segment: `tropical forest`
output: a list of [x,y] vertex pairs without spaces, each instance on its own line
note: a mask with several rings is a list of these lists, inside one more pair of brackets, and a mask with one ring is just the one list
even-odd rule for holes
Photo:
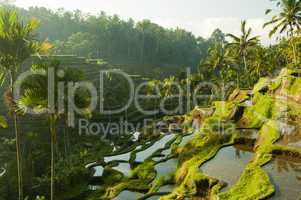
[[[0,200],[301,200],[301,0],[254,0],[250,1],[232,0],[173,1],[101,0],[72,1],[62,0],[0,0]],[[201,17],[211,19],[203,23]]]

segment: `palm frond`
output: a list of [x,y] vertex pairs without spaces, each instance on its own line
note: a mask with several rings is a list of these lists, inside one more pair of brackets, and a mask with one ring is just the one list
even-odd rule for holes
[[264,23],[263,28],[264,28],[279,21],[280,21],[280,18],[277,18],[277,16],[274,16],[272,20],[268,22]]
[[247,41],[249,42],[253,42],[258,43],[259,41],[260,36],[255,36],[251,38]]
[[226,37],[230,37],[231,38],[236,42],[240,42],[240,38],[232,34],[226,34]]
[[281,8],[281,10],[278,16],[274,16],[271,21],[268,22],[264,24],[264,27],[269,26],[267,25],[275,24],[269,35],[271,36],[274,35],[278,30],[280,34],[281,33],[286,32],[292,34],[293,36],[294,30],[299,29],[300,25],[300,20],[299,18],[301,14],[301,1],[299,0],[277,0],[277,6]]
[[0,65],[7,71],[12,70],[17,71],[19,67],[24,61],[24,60],[28,58],[39,50],[40,46],[39,41],[37,43],[35,30],[39,26],[39,22],[35,19],[29,20],[25,23],[21,21],[17,13],[14,9],[0,9],[0,54],[2,58],[0,61]]
[[279,27],[280,26],[275,26],[269,33],[269,37],[271,37],[278,31]]
[[245,36],[245,40],[246,40],[250,37],[252,30],[253,29],[249,28]]
[[265,12],[266,16],[267,15],[272,12],[272,9],[267,9]]
[[247,24],[246,20],[243,20],[241,23],[241,31],[243,35],[246,35],[246,22]]
[[44,93],[40,90],[36,88],[32,89],[26,89],[23,94],[21,98],[18,101],[18,110],[24,113],[28,112],[29,109],[33,110],[38,114],[43,112],[47,109],[48,105],[48,101],[46,97],[43,95],[40,94]]

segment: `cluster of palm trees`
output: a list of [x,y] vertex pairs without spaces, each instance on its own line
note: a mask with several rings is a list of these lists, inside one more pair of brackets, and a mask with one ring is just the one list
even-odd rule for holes
[[[55,151],[57,139],[57,125],[60,119],[65,121],[69,112],[67,104],[70,99],[67,96],[67,84],[59,88],[63,91],[58,91],[58,82],[68,83],[74,83],[82,81],[84,77],[82,72],[78,70],[69,68],[61,68],[58,61],[42,61],[32,66],[31,69],[35,75],[29,77],[22,85],[21,95],[20,99],[14,99],[14,86],[16,82],[17,75],[21,72],[24,61],[35,54],[39,55],[48,53],[52,46],[46,42],[41,42],[36,39],[35,31],[38,26],[38,21],[32,20],[25,23],[20,20],[15,10],[0,9],[0,77],[2,82],[8,81],[9,83],[5,97],[13,120],[16,143],[16,150],[18,182],[18,200],[24,200],[22,165],[22,138],[18,124],[18,116],[25,113],[29,108],[37,114],[42,113],[48,119],[51,136],[51,190],[50,192],[51,200],[55,199],[54,195],[55,183]],[[48,76],[51,71],[55,75],[54,86],[54,90],[50,91],[56,100],[59,92],[64,93],[54,106],[54,108],[49,108],[48,89]],[[87,90],[79,89],[74,96],[75,103],[81,108],[88,111],[86,108],[90,100]],[[4,117],[0,117],[0,126],[6,129],[7,123]],[[63,102],[63,109],[59,109],[58,102]],[[59,69],[63,76],[57,77]]]
[[[224,35],[222,32],[218,33],[208,51],[208,56],[202,62],[200,68],[200,74],[194,74],[193,76],[183,79],[180,77],[170,77],[161,81],[155,80],[148,83],[148,93],[153,94],[155,89],[160,86],[160,97],[175,95],[177,90],[174,90],[174,84],[185,86],[187,81],[192,83],[192,92],[195,85],[201,81],[209,81],[215,83],[221,89],[226,84],[235,80],[236,78],[236,87],[251,88],[254,83],[257,82],[258,78],[268,73],[272,73],[274,70],[282,67],[286,64],[292,64],[290,63],[284,63],[281,50],[281,45],[268,47],[262,47],[260,44],[259,36],[253,36],[251,28],[247,26],[247,21],[243,20],[241,23],[241,35],[228,34]],[[273,29],[270,32],[270,37],[277,33],[281,34],[287,31],[287,38],[283,39],[284,43],[290,43],[293,54],[293,58],[292,60],[295,66],[299,65],[296,43],[294,43],[296,37],[300,35],[301,3],[297,0],[281,0],[276,4],[281,8],[281,12],[274,16],[271,21],[264,24],[263,28],[269,25],[274,25]],[[272,13],[272,10],[267,10],[266,14]],[[284,57],[291,57],[286,52]],[[229,38],[231,42],[229,42],[224,38]],[[229,86],[229,90],[234,89]],[[226,95],[229,91],[224,91]]]
[[0,12],[0,78],[3,83],[7,78],[9,82],[9,87],[7,91],[7,95],[8,105],[14,122],[14,126],[16,142],[17,167],[18,171],[18,177],[19,199],[23,200],[22,169],[21,141],[21,135],[18,129],[18,120],[16,104],[11,97],[14,92],[14,86],[16,79],[17,74],[20,70],[22,63],[28,58],[32,55],[36,53],[43,52],[45,45],[35,39],[34,30],[38,27],[38,22],[35,20],[31,20],[25,24],[19,20],[18,15],[15,11],[1,9]]
[[[29,109],[34,111],[35,114],[44,113],[43,116],[48,119],[50,131],[51,139],[51,200],[54,200],[55,184],[55,155],[57,143],[57,127],[60,120],[64,121],[64,125],[68,126],[68,119],[70,100],[68,95],[69,93],[67,83],[77,84],[84,79],[83,73],[79,70],[68,68],[62,68],[57,60],[49,61],[44,61],[32,66],[31,69],[35,75],[27,79],[22,85],[22,95],[17,104],[20,112],[26,114]],[[86,109],[90,101],[90,97],[86,90],[80,89],[75,92],[74,100],[77,106],[84,110],[82,114],[88,115],[90,111]],[[49,81],[50,73],[61,76],[55,76],[52,90],[48,87]],[[51,97],[50,99],[49,94],[53,96],[55,101],[54,105],[50,105]],[[61,83],[64,84],[62,88],[57,85]],[[48,91],[44,89],[48,88]]]
[[[274,52],[275,47],[266,48],[267,51],[263,50],[259,43],[259,36],[251,36],[252,32],[252,28],[247,28],[247,23],[245,20],[241,22],[241,36],[230,34],[225,35],[232,41],[229,43],[223,38],[213,44],[209,49],[208,56],[202,64],[201,67],[211,69],[211,74],[219,79],[221,77],[224,81],[226,75],[225,72],[229,74],[233,68],[236,72],[237,78],[237,85],[240,86],[239,79],[240,75],[248,82],[242,86],[249,87],[256,81],[250,81],[253,71],[260,73],[258,67],[265,67],[269,68],[269,66],[258,66],[257,60],[264,61],[264,56],[268,57],[266,59],[271,59],[270,53],[264,53],[267,52]],[[279,39],[287,41],[290,45],[293,59],[292,58],[292,63],[295,67],[299,65],[300,61],[298,53],[297,40],[300,35],[301,21],[301,0],[277,0],[277,6],[281,9],[280,13],[275,13],[271,20],[264,24],[263,28],[272,25],[274,25],[269,35],[271,37],[277,34]],[[265,12],[268,14],[273,13],[273,10],[269,9]],[[239,72],[243,68],[245,73],[239,75]],[[269,60],[271,66],[274,61]],[[286,57],[290,57],[290,55],[285,55]],[[234,78],[231,76],[230,80]],[[262,74],[258,74],[259,77]]]
[[[225,37],[217,38],[213,43],[209,49],[207,58],[201,63],[201,69],[200,73],[208,74],[205,78],[206,80],[216,82],[216,83],[225,82],[233,80],[233,71],[235,72],[237,88],[241,86],[250,88],[252,84],[250,78],[250,68],[248,65],[248,60],[250,52],[250,49],[259,46],[259,36],[252,36],[252,29],[247,26],[247,21],[243,20],[241,23],[241,35],[237,36],[232,34],[226,34]],[[245,79],[245,84],[241,85],[241,78]],[[230,43],[224,38],[228,38],[232,41]],[[245,76],[240,77],[241,73]],[[230,76],[228,79],[225,77]]]
[[[299,60],[296,52],[297,50],[295,45],[296,45],[294,41],[296,34],[300,34],[301,24],[301,1],[299,0],[282,0],[277,2],[277,6],[281,8],[281,12],[277,15],[274,15],[270,21],[264,24],[264,27],[271,25],[274,25],[273,29],[270,32],[270,37],[279,32],[280,34],[284,34],[286,32],[287,37],[290,37],[290,42],[292,47],[293,53],[293,60],[294,64],[298,64]],[[268,9],[265,14],[269,14],[272,13],[272,9]]]

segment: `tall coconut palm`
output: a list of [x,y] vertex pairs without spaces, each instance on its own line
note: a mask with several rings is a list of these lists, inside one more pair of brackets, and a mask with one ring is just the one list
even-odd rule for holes
[[236,36],[232,34],[227,34],[226,36],[231,38],[233,41],[228,45],[232,45],[237,48],[238,52],[238,54],[242,57],[244,65],[245,71],[248,77],[248,82],[250,88],[250,78],[248,75],[247,57],[249,48],[257,45],[259,41],[259,36],[257,36],[251,37],[252,31],[251,27],[247,29],[246,24],[247,24],[246,20],[243,20],[241,23],[241,36]]
[[[270,31],[269,35],[270,37],[277,33],[278,32],[281,34],[285,33],[293,39],[295,31],[300,31],[301,25],[301,1],[299,0],[279,0],[276,5],[282,9],[278,15],[274,15],[270,21],[264,24],[264,27],[271,25],[274,25],[273,29]],[[293,41],[291,39],[291,45],[292,45],[294,61],[295,63],[297,62],[296,51],[295,45]],[[269,8],[266,12],[266,14],[269,14],[273,11]]]
[[43,50],[45,46],[41,43],[36,40],[34,32],[38,25],[38,22],[35,20],[30,20],[29,22],[25,23],[19,20],[18,14],[15,11],[3,8],[0,11],[0,78],[2,83],[6,77],[9,77],[9,89],[8,96],[10,101],[9,105],[12,113],[14,123],[14,127],[16,140],[16,147],[18,178],[19,200],[23,200],[22,168],[21,145],[21,139],[20,134],[18,130],[18,119],[17,115],[15,111],[15,106],[13,101],[12,94],[14,93],[13,88],[16,78],[17,74],[19,71],[23,62],[33,54]]
[[[57,125],[59,120],[67,116],[69,111],[67,109],[68,99],[66,94],[64,94],[65,98],[61,101],[59,98],[59,92],[67,93],[67,85],[64,86],[63,91],[58,91],[58,84],[59,82],[63,83],[72,82],[74,83],[80,81],[83,77],[81,73],[77,70],[67,68],[65,69],[61,69],[63,73],[63,77],[55,76],[54,83],[54,90],[48,91],[48,90],[44,88],[48,88],[48,82],[49,72],[49,68],[53,68],[53,74],[55,75],[59,74],[59,64],[57,61],[47,62],[32,66],[32,71],[38,73],[29,78],[23,83],[22,88],[22,93],[20,98],[18,101],[18,109],[25,113],[30,109],[37,114],[45,113],[43,115],[48,119],[50,131],[51,139],[51,190],[50,192],[51,200],[55,200],[55,149],[57,142]],[[76,93],[75,100],[77,106],[83,108],[87,105],[90,100],[86,95],[87,94],[85,90],[81,90]],[[48,93],[50,92],[55,97],[56,101],[53,109],[49,107],[49,100]],[[61,103],[62,101],[65,110],[60,110]],[[87,109],[87,114],[89,114]]]

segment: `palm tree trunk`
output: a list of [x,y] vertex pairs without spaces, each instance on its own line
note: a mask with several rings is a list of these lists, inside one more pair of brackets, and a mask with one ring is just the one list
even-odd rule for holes
[[65,124],[64,125],[64,129],[63,133],[64,141],[64,157],[66,160],[67,156],[67,128]]
[[70,149],[70,145],[69,130],[68,124],[67,120],[64,120],[64,138],[65,158],[66,159],[68,164],[71,165],[71,162],[69,154]]
[[54,200],[55,186],[55,179],[54,181],[55,175],[55,154],[56,136],[56,120],[54,115],[53,114],[50,118],[50,123],[51,141],[51,200]]
[[297,64],[297,60],[296,51],[295,45],[293,40],[295,39],[293,38],[291,38],[291,44],[293,52],[293,63],[296,64]]
[[[21,142],[21,137],[18,130],[18,118],[16,113],[15,108],[12,108],[13,119],[15,136],[16,142],[16,156],[17,164],[18,182],[18,198],[19,200],[23,200],[23,180],[22,165],[22,161]],[[10,87],[12,98],[14,94],[15,73],[12,70],[10,73]],[[12,103],[14,104],[13,101]]]
[[297,64],[297,59],[295,46],[294,41],[294,30],[291,24],[290,29],[290,37],[291,37],[290,41],[293,53],[293,64],[297,65],[295,64]]
[[54,141],[54,137],[52,133],[51,140],[52,138],[51,145],[51,200],[54,200],[54,177],[55,173],[54,166],[54,154],[55,150],[53,149],[55,148]]
[[247,66],[246,56],[244,53],[243,58],[244,66],[247,77],[248,84],[248,88],[250,88],[251,84],[250,86],[250,77]]
[[14,111],[13,115],[14,121],[14,125],[16,141],[16,146],[17,166],[18,176],[18,180],[19,200],[23,200],[23,180],[22,165],[22,161],[21,144],[21,140],[20,135],[18,129],[18,120],[17,115]]

